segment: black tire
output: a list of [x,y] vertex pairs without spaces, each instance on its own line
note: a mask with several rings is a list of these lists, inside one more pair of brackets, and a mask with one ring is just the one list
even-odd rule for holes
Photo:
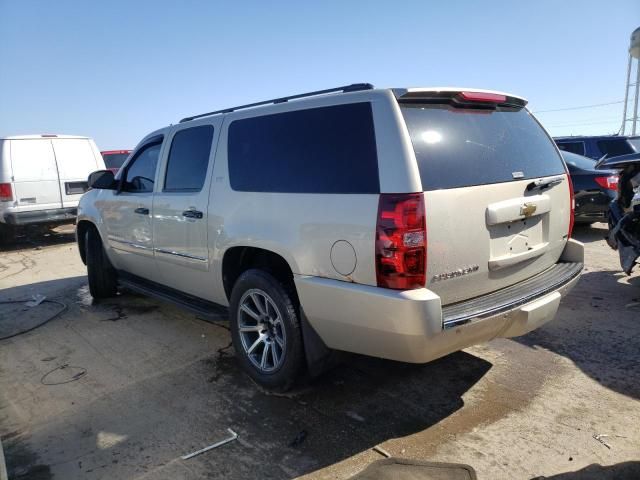
[[117,292],[117,275],[105,252],[98,232],[94,228],[89,228],[85,235],[85,246],[86,260],[88,279],[90,293],[94,299],[101,299],[115,296]]
[[[290,389],[304,365],[303,343],[296,297],[293,285],[285,285],[266,271],[252,269],[244,272],[235,283],[231,294],[229,314],[232,339],[237,358],[242,367],[255,382],[264,387],[282,391]],[[282,320],[262,329],[266,337],[272,334],[267,328],[273,329],[273,335],[264,342],[264,347],[251,356],[245,347],[248,337],[252,342],[251,333],[243,333],[241,338],[240,322],[255,321],[257,327],[261,324],[244,312],[240,314],[241,300],[246,303],[253,293],[266,294],[273,303],[266,306],[267,316],[275,317],[276,315]],[[266,343],[272,343],[266,356],[271,356],[272,370],[268,371],[255,364],[257,356],[263,357],[264,349],[267,349]],[[280,332],[280,339],[284,339],[284,345],[276,341],[277,332]],[[277,367],[275,359],[279,348],[281,356]],[[258,336],[263,335],[259,332],[253,332]],[[254,313],[260,313],[256,307]],[[252,299],[251,304],[256,305]],[[274,304],[277,310],[273,309]]]
[[14,241],[16,236],[16,228],[12,225],[7,224],[3,223],[0,223],[0,245],[8,245]]

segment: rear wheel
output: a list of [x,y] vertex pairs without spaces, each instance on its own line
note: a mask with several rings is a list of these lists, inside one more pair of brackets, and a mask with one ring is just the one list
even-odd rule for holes
[[16,232],[16,228],[12,225],[7,224],[3,223],[0,223],[0,245],[6,245],[10,243],[15,240]]
[[99,235],[95,229],[89,228],[85,235],[86,263],[87,267],[89,288],[91,295],[96,299],[106,298],[115,296],[117,292],[117,275],[106,254]]
[[233,288],[230,305],[230,322],[233,344],[239,361],[243,368],[256,382],[265,387],[286,390],[292,385],[303,365],[303,352],[299,318],[297,311],[294,294],[291,286],[285,285],[269,273],[261,270],[252,269],[245,272],[240,276]]

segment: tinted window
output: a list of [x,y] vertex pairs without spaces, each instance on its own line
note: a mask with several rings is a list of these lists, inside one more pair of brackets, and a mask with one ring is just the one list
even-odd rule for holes
[[177,132],[173,138],[169,155],[164,190],[169,191],[199,191],[203,186],[208,165],[214,130],[213,126],[205,125],[185,129]]
[[557,144],[560,150],[569,152],[580,155],[585,155],[585,147],[584,142],[562,142]]
[[568,152],[563,152],[563,157],[566,163],[571,166],[586,170],[593,170],[596,161],[590,158]]
[[631,145],[627,141],[626,139],[613,139],[609,140],[601,140],[597,142],[599,148],[602,154],[607,154],[608,157],[614,157],[614,156],[630,154],[635,152]]
[[161,144],[155,144],[144,148],[140,151],[127,169],[126,176],[124,181],[123,190],[130,192],[134,192],[138,193],[145,192],[152,192],[154,184],[156,170]]
[[309,193],[379,193],[379,184],[376,147],[371,107],[369,103],[357,103],[289,112],[237,120],[230,124],[228,149],[230,182],[233,189],[243,191]]
[[430,190],[488,184],[560,174],[565,172],[563,163],[552,141],[526,110],[499,106],[496,110],[463,110],[443,105],[408,105],[402,105],[402,110],[411,138],[418,163],[423,189]]
[[103,154],[103,158],[106,168],[121,168],[124,163],[124,161],[128,158],[129,154],[127,153],[122,153],[118,154]]

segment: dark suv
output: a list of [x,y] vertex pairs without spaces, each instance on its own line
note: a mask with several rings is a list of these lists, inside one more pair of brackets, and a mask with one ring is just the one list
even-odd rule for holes
[[581,136],[555,137],[554,140],[561,150],[596,159],[600,159],[605,155],[608,157],[630,154],[640,152],[640,136],[631,136],[603,135],[601,136]]

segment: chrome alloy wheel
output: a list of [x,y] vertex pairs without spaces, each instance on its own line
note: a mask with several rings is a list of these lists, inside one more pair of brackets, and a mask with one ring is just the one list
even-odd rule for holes
[[286,333],[281,315],[275,303],[267,293],[259,289],[249,289],[240,298],[237,321],[242,347],[253,365],[263,373],[273,372],[281,366],[284,360],[286,344]]

